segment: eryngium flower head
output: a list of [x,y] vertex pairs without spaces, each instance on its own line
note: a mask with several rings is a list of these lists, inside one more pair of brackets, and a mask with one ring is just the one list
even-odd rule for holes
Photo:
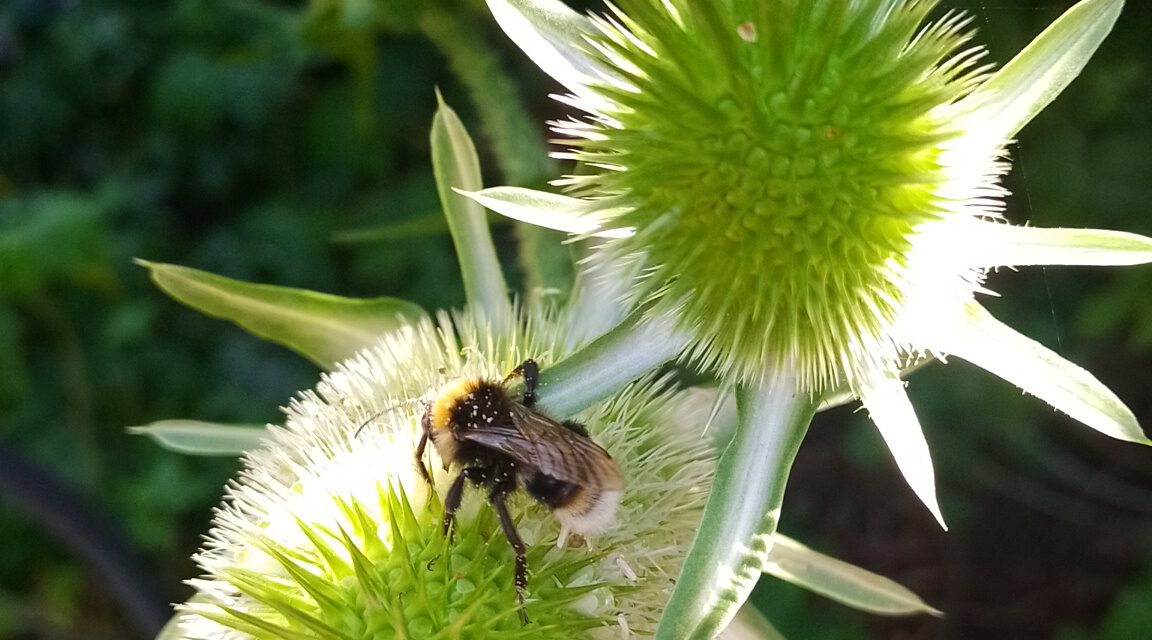
[[989,268],[1029,264],[1121,264],[1148,260],[1149,242],[1141,238],[1008,226],[1001,219],[1005,149],[1019,128],[1075,76],[1118,15],[1121,1],[1089,0],[1078,5],[1010,65],[994,75],[982,48],[971,45],[971,19],[955,12],[932,19],[935,1],[815,1],[621,0],[607,17],[583,18],[552,0],[488,0],[494,15],[513,39],[573,93],[565,99],[588,116],[554,125],[572,147],[566,155],[593,169],[558,182],[578,198],[493,191],[476,194],[478,201],[515,216],[552,221],[558,229],[611,237],[608,250],[635,257],[646,270],[634,294],[652,302],[651,315],[672,315],[694,337],[690,352],[730,381],[753,382],[782,367],[794,371],[803,390],[819,392],[847,383],[860,396],[877,377],[891,377],[907,358],[925,352],[966,356],[972,337],[971,306]]
[[627,480],[614,523],[593,540],[570,539],[565,548],[556,548],[559,525],[542,506],[519,494],[509,503],[517,528],[529,547],[528,627],[519,620],[513,578],[513,554],[481,492],[468,488],[450,540],[442,531],[442,495],[451,479],[429,446],[436,491],[431,491],[418,474],[412,457],[420,432],[420,399],[457,377],[499,378],[528,356],[546,364],[563,355],[566,329],[548,318],[530,318],[510,335],[495,335],[482,317],[464,313],[403,329],[345,363],[291,403],[284,428],[277,429],[267,445],[249,455],[240,478],[232,484],[198,562],[207,575],[192,582],[199,592],[184,608],[178,627],[182,638],[424,638],[621,637],[621,626],[637,636],[651,635],[692,536],[710,485],[711,454],[697,433],[676,426],[700,423],[708,406],[643,382],[580,415],[593,438],[616,458]]
[[576,197],[501,186],[468,195],[497,212],[578,234],[604,237],[603,250],[634,259],[642,270],[632,293],[653,319],[672,320],[689,335],[687,351],[731,383],[756,385],[788,374],[800,394],[822,395],[834,388],[861,399],[910,483],[939,520],[932,469],[923,435],[900,376],[903,365],[926,354],[962,358],[999,375],[1100,432],[1149,445],[1132,412],[1091,374],[997,321],[976,300],[988,271],[1001,267],[1048,264],[1119,265],[1152,261],[1152,239],[1116,231],[1016,227],[1001,219],[1006,150],[1016,133],[1077,75],[1118,18],[1123,0],[1085,0],[1073,6],[1004,68],[993,72],[982,49],[971,45],[970,19],[954,12],[932,19],[936,2],[909,0],[621,0],[608,17],[581,17],[556,0],[487,0],[494,16],[514,41],[572,93],[564,99],[587,117],[554,125],[589,171],[559,181]]

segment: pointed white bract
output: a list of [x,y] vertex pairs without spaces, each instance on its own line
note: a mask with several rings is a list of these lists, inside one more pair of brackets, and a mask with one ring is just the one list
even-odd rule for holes
[[965,259],[973,266],[985,268],[1045,265],[1122,266],[1143,264],[1150,261],[1152,254],[1152,238],[1125,232],[1094,229],[1038,228],[988,222],[974,222],[974,241],[966,251]]
[[959,108],[970,113],[970,128],[979,132],[978,138],[989,144],[1001,146],[1013,138],[1028,122],[1057,97],[1070,82],[1075,79],[1112,28],[1123,7],[1123,0],[1084,0],[1067,11],[1022,51],[962,101]]
[[765,572],[857,609],[884,615],[909,615],[925,613],[942,617],[942,612],[930,606],[912,591],[887,578],[815,551],[788,537],[777,534],[768,556]]
[[904,389],[904,382],[897,377],[878,376],[865,384],[861,391],[862,402],[885,441],[906,481],[943,528],[947,528],[937,500],[933,465],[931,459],[929,449],[913,407]]
[[604,100],[588,88],[589,84],[611,78],[611,73],[584,53],[588,45],[585,38],[597,32],[591,20],[578,14],[557,0],[488,0],[489,9],[505,33],[549,75],[582,100],[600,103]]
[[981,306],[973,302],[968,305],[964,316],[958,316],[953,323],[938,325],[936,341],[942,349],[974,364],[1012,383],[1086,425],[1114,438],[1144,444],[1152,444],[1143,433],[1135,417],[1119,398],[1090,373],[995,319]]
[[609,238],[620,238],[632,235],[632,229],[603,228],[605,220],[611,217],[611,210],[597,207],[594,202],[552,193],[517,187],[494,187],[475,192],[457,191],[488,209],[512,219],[576,235]]

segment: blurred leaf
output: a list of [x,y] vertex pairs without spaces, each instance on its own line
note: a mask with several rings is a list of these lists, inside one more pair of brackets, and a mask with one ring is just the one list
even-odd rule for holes
[[1116,336],[1126,336],[1130,347],[1148,350],[1152,347],[1152,296],[1148,296],[1149,278],[1145,270],[1126,270],[1109,275],[1109,286],[1096,288],[1080,308],[1077,319],[1078,328],[1086,334],[1098,340],[1109,340]]
[[1091,632],[1080,630],[1065,629],[1057,634],[1055,640],[1129,640],[1148,637],[1148,630],[1152,628],[1152,607],[1148,607],[1152,599],[1152,571],[1146,570],[1117,594],[1109,609],[1104,615],[1097,629]]
[[108,286],[112,281],[104,219],[118,205],[119,197],[114,186],[95,193],[56,191],[35,192],[28,196],[0,202],[0,295],[8,299],[26,299],[42,295],[45,289],[60,284],[87,286]]
[[175,299],[208,315],[231,321],[254,335],[288,347],[326,369],[374,342],[379,336],[423,315],[423,311],[416,305],[396,298],[355,299],[292,288],[248,283],[185,267],[137,260],[138,264],[148,268],[155,284]]
[[438,211],[406,219],[397,223],[337,231],[332,236],[332,241],[336,243],[364,243],[397,240],[423,237],[441,234],[448,230],[448,225],[442,213]]
[[86,570],[77,565],[65,564],[54,564],[41,569],[36,576],[36,589],[41,602],[55,614],[65,618],[73,618],[81,605],[86,577]]
[[267,427],[255,425],[233,425],[190,420],[171,419],[154,422],[147,425],[128,427],[127,431],[134,434],[149,436],[155,440],[163,447],[176,452],[194,455],[217,456],[238,456],[259,445],[269,434]]
[[21,328],[17,316],[7,307],[0,305],[0,407],[4,407],[16,401],[24,394],[26,387],[26,373],[23,361],[23,351],[21,336]]
[[928,605],[912,591],[889,579],[856,566],[817,552],[786,536],[777,535],[770,551],[764,572],[857,609],[883,615],[910,615],[926,613],[939,616],[943,613]]

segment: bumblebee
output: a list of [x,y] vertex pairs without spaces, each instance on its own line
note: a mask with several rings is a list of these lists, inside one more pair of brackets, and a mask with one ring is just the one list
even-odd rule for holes
[[[456,382],[425,403],[421,424],[423,432],[414,454],[421,476],[431,485],[433,481],[423,461],[427,444],[431,440],[447,471],[454,467],[459,469],[444,498],[443,530],[450,532],[467,481],[487,492],[487,499],[497,513],[504,534],[515,553],[515,586],[521,621],[528,622],[524,607],[528,576],[525,544],[517,531],[506,503],[508,495],[520,488],[551,511],[561,523],[560,545],[570,532],[584,535],[599,532],[611,521],[624,483],[621,471],[609,454],[592,440],[582,424],[571,421],[557,421],[534,409],[539,371],[537,363],[529,358],[500,381],[470,377]],[[522,376],[525,390],[518,400],[507,386],[510,380]]]

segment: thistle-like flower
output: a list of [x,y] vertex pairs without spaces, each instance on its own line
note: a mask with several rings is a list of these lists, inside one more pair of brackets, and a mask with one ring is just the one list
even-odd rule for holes
[[842,387],[863,400],[911,483],[938,518],[926,446],[898,375],[907,362],[925,355],[960,357],[1001,376],[1092,427],[1118,438],[1148,443],[1130,411],[1092,375],[997,321],[976,300],[990,269],[1042,264],[1119,265],[1152,261],[1152,239],[1119,232],[1021,227],[1002,220],[1007,148],[1016,133],[1075,77],[1115,22],[1121,0],[1084,0],[1071,9],[1014,60],[996,72],[972,41],[971,19],[954,12],[929,21],[935,1],[621,0],[605,17],[581,17],[554,0],[488,0],[494,16],[514,41],[572,93],[564,99],[585,116],[553,125],[571,147],[564,155],[593,169],[559,181],[569,196],[498,187],[470,195],[500,213],[581,234],[607,236],[606,250],[636,259],[644,269],[632,293],[649,305],[648,317],[671,317],[691,338],[687,353],[732,383],[756,385],[787,370],[799,393],[817,396]]
[[511,550],[481,492],[467,491],[450,540],[442,530],[442,493],[451,482],[433,453],[435,492],[418,474],[412,457],[420,431],[420,399],[458,377],[497,378],[528,355],[547,361],[564,355],[568,327],[538,315],[501,335],[480,315],[467,312],[402,327],[329,373],[314,391],[303,393],[288,407],[286,425],[250,455],[197,559],[207,576],[192,582],[199,592],[165,638],[414,638],[613,637],[652,634],[699,518],[714,461],[707,445],[685,426],[702,420],[708,406],[643,382],[579,415],[593,437],[617,459],[628,482],[615,521],[602,535],[556,548],[559,526],[543,507],[522,496],[510,502],[513,516],[529,548],[530,586],[526,608],[532,623],[523,626],[517,611]]

